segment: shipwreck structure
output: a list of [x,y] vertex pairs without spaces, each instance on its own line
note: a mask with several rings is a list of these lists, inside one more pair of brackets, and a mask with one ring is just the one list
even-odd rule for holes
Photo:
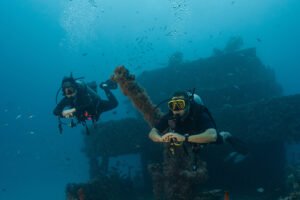
[[[264,185],[266,190],[274,188],[284,188],[286,179],[285,166],[284,143],[291,140],[299,139],[300,127],[300,95],[282,97],[282,90],[276,79],[274,71],[263,64],[257,56],[255,48],[235,50],[229,47],[220,52],[216,50],[213,56],[192,61],[183,61],[183,55],[178,52],[170,58],[169,65],[163,68],[144,72],[137,78],[124,67],[117,68],[112,78],[118,83],[125,96],[129,97],[141,114],[134,118],[130,118],[98,124],[89,136],[84,136],[84,146],[83,151],[89,160],[90,168],[90,182],[85,184],[68,184],[66,191],[68,199],[92,200],[107,199],[139,199],[151,196],[153,191],[156,199],[176,200],[183,199],[191,200],[198,199],[203,195],[201,199],[218,199],[217,195],[207,195],[207,189],[219,187],[223,189],[244,191],[256,189],[258,185]],[[168,149],[162,145],[152,143],[148,138],[148,132],[163,112],[167,112],[167,106],[163,103],[159,109],[155,109],[155,105],[168,98],[176,90],[189,90],[194,88],[211,111],[217,123],[218,129],[229,131],[238,136],[249,144],[250,152],[249,158],[241,163],[224,162],[225,156],[233,150],[226,146],[209,146],[200,151],[199,169],[194,172],[187,170],[191,165],[184,155],[176,159],[168,157]],[[141,173],[139,177],[120,176],[116,171],[110,172],[109,165],[111,157],[130,154],[140,154],[141,168]],[[275,196],[284,190],[280,190],[273,193]],[[180,156],[184,152],[178,152]],[[119,188],[125,188],[124,192]]]

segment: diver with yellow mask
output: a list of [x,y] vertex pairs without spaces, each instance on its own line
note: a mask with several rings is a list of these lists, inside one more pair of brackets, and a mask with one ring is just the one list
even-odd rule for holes
[[191,144],[195,146],[203,144],[220,144],[227,143],[231,144],[238,153],[245,155],[248,153],[247,147],[240,141],[235,137],[228,132],[217,132],[215,122],[212,116],[207,108],[203,104],[199,96],[193,93],[188,92],[184,91],[179,91],[174,93],[172,97],[168,102],[169,112],[162,117],[154,126],[149,133],[149,137],[152,141],[157,142],[166,143],[170,143],[170,150],[174,152],[174,148],[181,145],[186,143]]

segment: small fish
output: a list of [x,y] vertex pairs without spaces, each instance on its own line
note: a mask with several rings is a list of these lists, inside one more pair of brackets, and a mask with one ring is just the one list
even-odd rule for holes
[[23,116],[20,114],[16,116],[16,119],[19,119]]
[[236,164],[240,163],[245,160],[247,156],[241,154],[236,152],[232,152],[223,160],[226,162],[233,162],[231,163]]
[[259,189],[258,187],[256,191],[260,193],[263,193],[264,192],[264,188],[263,187],[259,187]]
[[1,190],[2,192],[6,192],[7,191],[6,188],[2,188]]
[[235,3],[235,1],[233,1],[232,0],[231,5],[234,5]]
[[87,56],[89,54],[87,53],[82,53],[82,56]]
[[238,85],[234,85],[233,87],[238,90],[240,90],[240,87]]
[[256,38],[257,42],[261,43],[263,41],[259,38]]
[[68,157],[65,157],[66,162],[67,161],[68,161],[72,160]]
[[237,152],[232,152],[227,156],[226,157],[224,160],[226,162],[227,162],[233,159],[237,154]]
[[30,131],[30,132],[28,133],[32,135],[36,133],[34,131]]
[[168,36],[172,36],[176,35],[177,31],[175,30],[173,31],[171,31],[164,35]]
[[239,154],[236,156],[235,157],[233,161],[234,164],[237,164],[245,160],[246,156],[241,154]]
[[30,119],[31,119],[35,116],[33,115],[31,115],[27,118]]
[[211,189],[213,190],[209,190],[208,193],[213,194],[219,193],[223,191],[220,189]]
[[113,111],[112,114],[116,115],[117,113],[117,111]]
[[4,109],[4,112],[8,112],[8,109]]

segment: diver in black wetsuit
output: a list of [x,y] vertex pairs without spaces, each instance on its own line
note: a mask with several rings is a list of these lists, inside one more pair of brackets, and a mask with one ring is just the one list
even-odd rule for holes
[[[57,105],[52,113],[60,118],[71,118],[75,117],[78,121],[78,123],[82,123],[84,126],[86,120],[91,120],[95,122],[99,120],[101,113],[111,110],[117,107],[118,101],[110,90],[117,88],[117,84],[109,80],[105,82],[100,84],[100,86],[104,91],[108,99],[109,100],[102,100],[96,92],[97,85],[95,85],[95,88],[90,87],[89,85],[80,80],[75,79],[72,76],[68,77],[64,77],[62,81],[62,85],[61,87],[64,97]],[[75,127],[75,124],[71,125]]]
[[164,142],[172,144],[170,145],[180,146],[184,143],[194,144],[220,144],[227,143],[231,144],[234,149],[235,150],[242,155],[248,155],[248,149],[244,143],[230,133],[222,131],[223,132],[217,132],[215,122],[207,108],[199,103],[195,99],[195,95],[188,92],[183,91],[179,91],[174,93],[173,97],[169,100],[168,105],[170,112],[163,116],[158,122],[152,129],[149,134],[150,139],[155,142]]

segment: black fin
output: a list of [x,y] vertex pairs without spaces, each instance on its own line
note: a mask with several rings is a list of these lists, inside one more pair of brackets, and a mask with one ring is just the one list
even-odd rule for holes
[[246,155],[249,153],[249,150],[246,144],[246,143],[239,139],[233,136],[229,138],[228,137],[227,142],[230,143],[235,151],[241,154]]

